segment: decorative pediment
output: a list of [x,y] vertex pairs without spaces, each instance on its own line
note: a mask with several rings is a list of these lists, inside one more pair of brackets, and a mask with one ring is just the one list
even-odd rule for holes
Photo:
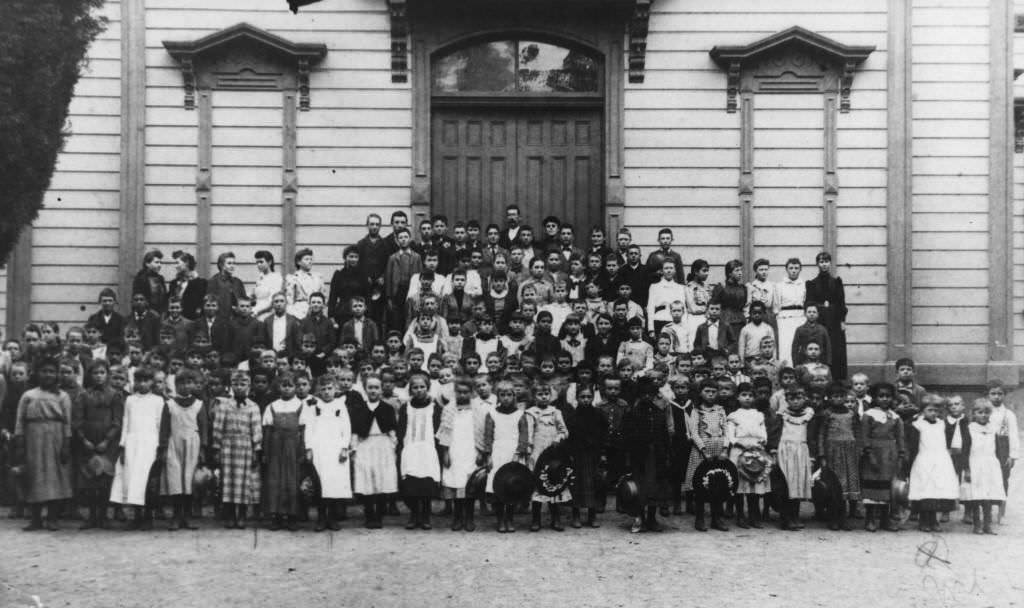
[[840,96],[840,112],[848,112],[850,107],[850,91],[855,70],[874,50],[875,46],[848,46],[797,25],[751,44],[742,46],[716,46],[710,50],[711,59],[727,72],[727,112],[736,112],[738,94],[742,91],[772,93],[838,91]]
[[185,109],[195,109],[195,89],[262,90],[276,90],[295,89],[299,90],[299,109],[309,110],[309,76],[311,67],[325,57],[327,50],[326,44],[295,43],[246,23],[241,23],[193,41],[164,41],[163,45],[171,56],[181,65],[185,84]]
[[[572,4],[585,7],[593,5],[594,10],[629,9],[628,26],[629,43],[628,48],[628,60],[629,82],[634,83],[642,83],[644,79],[646,52],[651,6],[654,0],[573,0]],[[391,77],[393,83],[404,83],[408,81],[409,58],[410,4],[431,10],[430,3],[436,0],[387,0],[390,24]],[[286,0],[290,10],[294,13],[301,7],[320,2],[322,0]],[[517,0],[516,5],[535,3],[540,5],[548,0]],[[502,4],[502,0],[493,0],[493,4]],[[508,4],[513,4],[512,0],[508,0]]]

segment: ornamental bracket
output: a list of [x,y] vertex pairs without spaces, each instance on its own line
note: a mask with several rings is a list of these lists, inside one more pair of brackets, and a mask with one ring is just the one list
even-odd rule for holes
[[391,52],[391,78],[393,83],[404,83],[408,81],[409,23],[407,0],[388,0],[390,20]]
[[652,0],[637,0],[633,6],[629,24],[629,51],[628,66],[630,83],[644,83],[645,72],[647,41]]

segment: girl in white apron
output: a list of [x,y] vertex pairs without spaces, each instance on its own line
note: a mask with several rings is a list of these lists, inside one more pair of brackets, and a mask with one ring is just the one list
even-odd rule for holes
[[526,446],[525,424],[522,410],[517,407],[514,383],[507,380],[500,380],[496,386],[497,404],[486,416],[481,444],[481,455],[490,465],[490,471],[487,478],[486,493],[493,503],[498,524],[497,529],[500,533],[515,532],[513,521],[515,505],[501,503],[494,495],[494,483],[495,473],[506,463],[514,461],[522,461]]
[[340,503],[344,500],[352,498],[351,476],[349,450],[352,439],[351,425],[346,404],[346,396],[336,397],[337,386],[332,376],[324,376],[318,380],[318,392],[320,399],[315,405],[306,405],[301,416],[300,425],[304,426],[304,439],[307,460],[312,462],[320,481],[321,501],[318,507],[318,519],[314,529],[319,532],[329,528],[335,531],[341,529],[335,517]]
[[440,410],[428,394],[428,376],[423,373],[416,373],[409,380],[410,401],[401,407],[398,417],[398,429],[402,494],[410,508],[410,518],[405,529],[430,529],[431,500],[436,493],[437,484],[441,479],[441,470],[435,436],[440,424]]
[[135,517],[128,529],[152,528],[152,505],[147,505],[146,492],[151,470],[161,446],[161,422],[165,407],[164,399],[150,392],[153,382],[153,373],[142,367],[134,373],[135,393],[126,399],[120,444],[120,455],[116,464],[114,480],[111,489],[110,501],[117,504],[132,505],[135,511]]
[[468,533],[475,530],[473,497],[467,496],[466,487],[470,476],[477,467],[477,455],[475,435],[475,417],[472,405],[472,381],[465,377],[460,377],[454,381],[455,400],[445,406],[442,413],[440,428],[437,433],[443,467],[442,474],[442,482],[444,498],[454,500],[454,513],[451,529],[455,531],[465,529]]

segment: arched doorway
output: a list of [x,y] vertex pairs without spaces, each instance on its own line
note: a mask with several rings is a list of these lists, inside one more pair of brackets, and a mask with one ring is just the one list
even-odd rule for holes
[[456,219],[478,219],[482,224],[503,222],[506,205],[519,204],[525,218],[537,228],[543,218],[551,214],[576,226],[578,241],[595,225],[607,226],[604,204],[604,61],[600,53],[573,43],[538,36],[520,35],[476,39],[436,51],[431,58],[430,87],[431,123],[431,211]]

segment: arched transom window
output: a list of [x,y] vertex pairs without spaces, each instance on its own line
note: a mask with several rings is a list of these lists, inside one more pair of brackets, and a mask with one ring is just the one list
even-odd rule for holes
[[441,95],[475,94],[494,95],[566,94],[577,95],[598,95],[601,90],[601,60],[582,50],[534,40],[516,39],[492,41],[460,48],[437,58],[433,61],[432,80],[433,93]]

